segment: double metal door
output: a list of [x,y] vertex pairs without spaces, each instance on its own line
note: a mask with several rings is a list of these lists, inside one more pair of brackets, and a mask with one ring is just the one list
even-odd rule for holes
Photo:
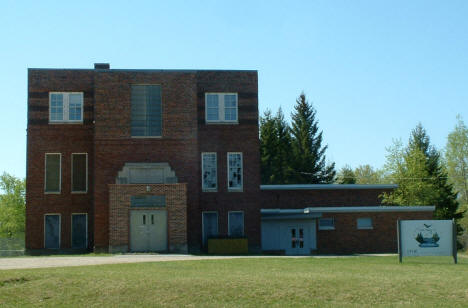
[[163,251],[167,250],[167,212],[164,210],[132,210],[130,214],[130,250],[136,252],[159,251]]

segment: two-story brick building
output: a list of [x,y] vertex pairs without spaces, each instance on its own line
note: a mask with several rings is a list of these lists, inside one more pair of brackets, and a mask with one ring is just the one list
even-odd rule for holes
[[257,71],[188,70],[142,70],[110,69],[108,64],[96,64],[94,69],[28,69],[27,180],[26,247],[29,251],[81,249],[118,252],[135,251],[163,251],[176,252],[199,251],[211,236],[247,237],[251,251],[281,251],[293,254],[316,252],[354,252],[391,251],[396,249],[396,242],[388,236],[395,233],[396,220],[400,218],[428,218],[432,216],[433,207],[403,208],[380,207],[379,195],[394,186],[347,186],[331,185],[261,186],[258,129],[258,92]]

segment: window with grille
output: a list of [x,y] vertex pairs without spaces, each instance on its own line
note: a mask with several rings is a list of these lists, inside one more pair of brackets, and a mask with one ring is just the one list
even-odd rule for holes
[[162,110],[161,87],[160,85],[131,85],[131,136],[136,137],[158,137],[162,136]]

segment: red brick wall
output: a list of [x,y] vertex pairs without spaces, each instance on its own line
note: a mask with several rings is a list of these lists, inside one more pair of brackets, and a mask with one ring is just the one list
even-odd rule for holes
[[[253,71],[173,71],[151,70],[104,70],[30,69],[28,77],[28,140],[27,169],[27,227],[26,244],[28,249],[38,249],[43,247],[43,213],[62,213],[62,248],[70,247],[70,219],[66,218],[73,212],[89,212],[89,232],[90,246],[98,250],[107,250],[109,243],[109,184],[114,184],[118,173],[126,162],[168,162],[178,178],[179,183],[187,183],[187,204],[188,220],[187,233],[189,245],[195,252],[201,246],[201,214],[203,210],[215,208],[225,211],[232,209],[248,209],[252,211],[251,217],[259,215],[257,198],[260,181],[259,169],[257,72]],[[163,132],[162,138],[131,138],[130,133],[130,84],[160,84],[162,88]],[[69,91],[84,92],[84,124],[48,125],[49,91]],[[206,125],[204,119],[204,95],[206,91],[221,92],[237,92],[239,99],[239,125]],[[87,152],[89,161],[89,192],[83,195],[70,194],[70,156],[72,152]],[[44,181],[44,156],[45,152],[59,152],[63,154],[62,169],[62,193],[58,195],[45,195],[43,191]],[[218,193],[201,194],[201,154],[204,150],[218,152],[218,183],[219,189]],[[244,193],[227,193],[226,188],[226,153],[230,151],[243,153],[244,177]],[[259,224],[248,226],[248,233],[257,236]],[[227,230],[227,214],[220,217],[222,230]]]
[[[339,254],[362,253],[395,253],[398,251],[397,242],[397,220],[427,219],[433,219],[432,212],[383,212],[379,213],[373,212],[363,213],[324,213],[322,217],[333,217],[335,220],[335,230],[317,230],[317,252],[321,254]],[[366,229],[361,230],[357,229],[357,218],[364,218],[371,217],[373,224],[373,229],[366,230]]]
[[[258,201],[260,181],[260,164],[258,130],[258,79],[257,72],[251,71],[225,72],[221,71],[199,71],[197,75],[198,117],[199,152],[217,152],[218,192],[201,192],[199,201],[200,207],[196,211],[192,211],[189,222],[191,221],[189,236],[193,242],[198,242],[201,238],[201,211],[218,211],[218,224],[219,234],[225,237],[228,233],[228,211],[244,210],[244,226],[245,234],[249,239],[249,245],[255,247],[260,245],[260,226],[259,205]],[[233,92],[238,93],[238,124],[205,124],[205,92]],[[227,188],[227,152],[243,152],[243,192],[229,192]]]
[[[26,249],[43,249],[44,233],[44,213],[61,213],[61,248],[71,248],[71,213],[88,213],[88,237],[91,248],[93,239],[93,208],[92,204],[93,196],[93,146],[92,142],[93,126],[93,72],[89,70],[70,71],[66,70],[42,70],[30,69],[28,76],[28,115],[27,138],[27,151],[26,204]],[[84,124],[48,124],[49,114],[49,91],[84,92]],[[88,194],[71,194],[71,153],[88,153],[89,168],[88,181]],[[61,153],[62,182],[60,194],[44,194],[45,153]]]
[[[178,178],[179,183],[187,183],[188,197],[187,203],[189,210],[198,207],[198,190],[200,178],[196,123],[197,119],[195,80],[195,73],[160,71],[111,71],[101,71],[95,74],[95,119],[94,152],[96,164],[95,175],[95,248],[99,250],[107,248],[109,241],[109,209],[108,190],[107,185],[114,183],[118,173],[126,162],[168,162]],[[162,99],[163,121],[161,138],[132,138],[130,128],[131,84],[160,84],[162,91]]]
[[[167,210],[167,222],[168,248],[169,252],[178,252],[187,253],[187,195],[186,184],[152,184],[148,185],[144,184],[139,185],[135,184],[117,185],[109,185],[109,199],[110,207],[109,218],[110,224],[109,233],[109,251],[115,251],[124,252],[128,251],[130,244],[129,223],[130,225],[130,202],[131,196],[138,195],[165,195],[166,206],[159,208],[138,208],[135,210],[142,210],[146,209],[155,210]],[[147,187],[151,190],[148,192]]]

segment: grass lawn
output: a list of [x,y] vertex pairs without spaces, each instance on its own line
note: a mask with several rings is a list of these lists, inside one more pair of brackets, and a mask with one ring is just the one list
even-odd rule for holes
[[181,261],[90,266],[23,270],[0,270],[0,306],[107,306],[188,306],[192,307],[269,306],[383,306],[468,307],[468,257],[459,257],[459,264],[454,265],[452,259],[447,257],[405,258],[403,264],[399,264],[397,257],[351,257],[322,259],[314,258],[281,258]]

